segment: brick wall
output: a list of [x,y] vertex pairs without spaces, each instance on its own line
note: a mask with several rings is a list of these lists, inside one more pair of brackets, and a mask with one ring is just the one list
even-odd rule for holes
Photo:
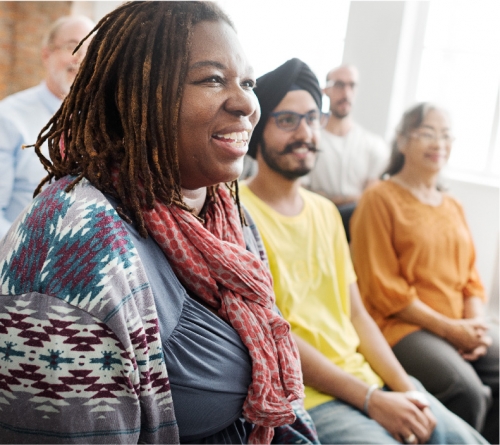
[[0,1],[0,99],[15,92],[28,88],[37,84],[44,78],[44,72],[41,57],[41,44],[43,36],[49,25],[59,17],[71,13],[73,2],[67,1]]

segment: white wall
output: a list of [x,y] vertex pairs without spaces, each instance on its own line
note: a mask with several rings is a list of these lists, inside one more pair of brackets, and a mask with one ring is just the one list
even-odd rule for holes
[[397,1],[393,2],[385,1],[356,1],[351,2],[343,56],[343,63],[352,64],[358,67],[360,74],[360,79],[356,102],[353,111],[354,118],[369,130],[384,136],[388,122],[390,100],[393,87],[405,3]]
[[494,313],[498,315],[499,305],[499,290],[498,286],[499,274],[499,227],[500,223],[499,214],[499,207],[500,193],[498,187],[485,184],[479,184],[448,177],[444,181],[449,188],[449,192],[459,200],[463,206],[466,214],[467,221],[471,230],[477,252],[477,266],[490,300],[489,305]]
[[94,1],[96,2],[92,2],[94,6],[94,20],[98,21],[99,20],[104,16],[119,6],[123,3],[125,2],[121,1]]

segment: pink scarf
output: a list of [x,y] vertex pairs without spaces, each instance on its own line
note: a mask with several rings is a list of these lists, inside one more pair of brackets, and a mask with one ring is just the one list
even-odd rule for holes
[[272,277],[260,259],[246,249],[237,208],[227,189],[220,185],[217,194],[217,199],[209,205],[204,225],[190,213],[174,205],[166,206],[157,201],[153,210],[144,211],[145,224],[149,233],[162,249],[177,276],[186,287],[210,306],[216,309],[220,317],[229,323],[238,332],[252,359],[252,379],[243,408],[243,417],[255,426],[249,438],[250,443],[270,443],[274,434],[273,427],[294,423],[295,417],[290,401],[303,397],[302,376],[298,352],[287,322],[273,310],[275,300],[272,285]]

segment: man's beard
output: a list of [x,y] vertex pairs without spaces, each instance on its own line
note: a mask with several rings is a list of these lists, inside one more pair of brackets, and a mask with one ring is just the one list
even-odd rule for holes
[[[340,120],[346,118],[350,113],[350,109],[344,112],[342,112],[338,111],[338,107],[336,106],[330,109],[332,115],[336,118]],[[349,101],[345,100],[343,100],[339,102],[335,105],[340,105],[346,102],[350,104],[348,105],[351,105]]]
[[65,70],[59,69],[61,70],[52,69],[52,77],[57,86],[58,90],[58,94],[62,95],[64,97],[68,95],[74,79],[70,78],[68,74],[66,68]]
[[315,145],[301,141],[297,141],[288,145],[280,152],[274,154],[270,154],[264,141],[262,139],[260,146],[262,157],[270,169],[287,179],[293,181],[308,174],[313,169],[306,165],[302,165],[294,170],[285,170],[280,166],[278,161],[280,157],[289,153],[293,152],[294,149],[306,145],[310,151],[317,152],[319,151]]

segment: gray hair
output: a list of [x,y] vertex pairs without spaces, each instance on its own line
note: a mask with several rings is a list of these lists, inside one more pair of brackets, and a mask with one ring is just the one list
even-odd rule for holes
[[46,47],[52,45],[58,34],[61,27],[70,22],[76,21],[89,22],[94,28],[95,24],[89,17],[82,15],[67,15],[59,18],[51,24],[49,28],[46,32],[43,38],[42,43],[42,47]]

